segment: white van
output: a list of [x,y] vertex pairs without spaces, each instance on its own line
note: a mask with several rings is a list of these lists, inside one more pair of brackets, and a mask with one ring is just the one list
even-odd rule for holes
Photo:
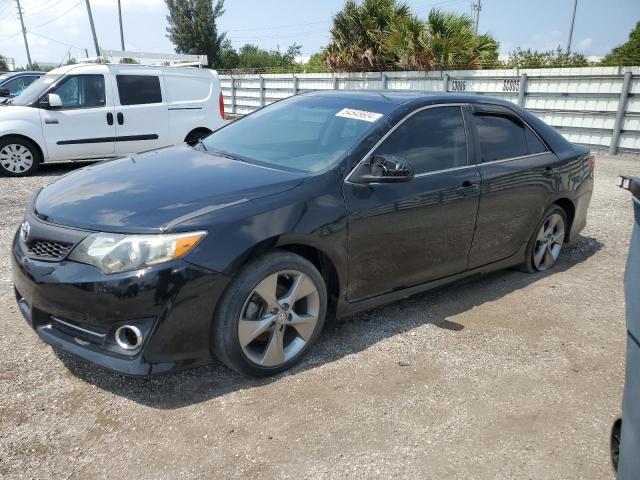
[[185,142],[192,144],[224,124],[224,106],[219,79],[216,72],[208,69],[189,67],[165,67],[122,64],[79,64],[59,68],[38,79],[7,105],[0,107],[0,174],[11,176],[25,176],[34,173],[42,161],[114,158]]

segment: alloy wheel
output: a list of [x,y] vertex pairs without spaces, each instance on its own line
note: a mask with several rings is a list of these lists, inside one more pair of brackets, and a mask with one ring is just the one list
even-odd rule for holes
[[256,285],[244,303],[238,323],[238,339],[243,352],[251,362],[263,367],[276,367],[290,360],[300,353],[313,336],[319,319],[320,299],[317,287],[309,276],[297,270],[287,270],[271,274]]
[[565,223],[563,218],[559,213],[554,213],[547,218],[541,227],[536,238],[533,254],[533,260],[535,268],[539,271],[544,271],[552,267],[560,254],[563,245],[565,234]]
[[32,152],[26,147],[20,144],[6,144],[0,151],[0,164],[6,171],[17,174],[22,173],[30,169],[33,165],[34,160]]

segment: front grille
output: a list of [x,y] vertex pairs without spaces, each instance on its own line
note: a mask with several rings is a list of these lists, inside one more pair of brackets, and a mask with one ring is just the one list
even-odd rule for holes
[[36,240],[27,246],[29,256],[49,260],[63,260],[70,251],[73,245],[68,243],[43,240]]

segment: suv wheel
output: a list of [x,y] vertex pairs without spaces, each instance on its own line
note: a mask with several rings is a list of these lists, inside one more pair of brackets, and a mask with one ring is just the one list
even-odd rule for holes
[[247,265],[230,284],[220,301],[214,317],[212,331],[212,344],[213,354],[229,367],[243,374],[253,376],[269,376],[284,371],[297,363],[317,340],[324,324],[326,312],[327,296],[323,278],[313,264],[298,255],[283,251],[277,251],[268,254]]
[[0,140],[0,174],[17,177],[22,176],[27,176],[33,174],[38,168],[41,160],[39,152],[36,146],[30,141],[20,137],[6,137]]

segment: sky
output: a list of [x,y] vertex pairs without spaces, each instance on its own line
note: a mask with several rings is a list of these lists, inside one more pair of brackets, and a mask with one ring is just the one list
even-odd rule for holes
[[[225,14],[219,19],[219,30],[225,31],[235,47],[251,42],[266,49],[285,48],[294,42],[301,44],[303,55],[312,55],[328,43],[331,18],[344,4],[344,0],[225,0]],[[500,43],[500,53],[508,53],[517,47],[542,50],[553,49],[559,45],[566,48],[573,0],[482,0],[479,27],[480,33],[490,32]],[[20,0],[22,6],[33,61],[59,63],[69,55],[76,58],[83,57],[85,47],[91,56],[95,55],[85,0]],[[629,32],[640,18],[640,0],[578,0],[572,50],[590,56],[604,55],[614,47],[626,41]],[[166,8],[164,0],[121,0],[126,50],[165,53],[175,51],[166,36]],[[15,0],[0,0],[0,54],[13,58],[18,66],[26,64],[26,55]],[[120,49],[117,9],[117,0],[90,0],[100,48]],[[415,13],[424,18],[432,7],[471,14],[471,0],[406,0]]]

